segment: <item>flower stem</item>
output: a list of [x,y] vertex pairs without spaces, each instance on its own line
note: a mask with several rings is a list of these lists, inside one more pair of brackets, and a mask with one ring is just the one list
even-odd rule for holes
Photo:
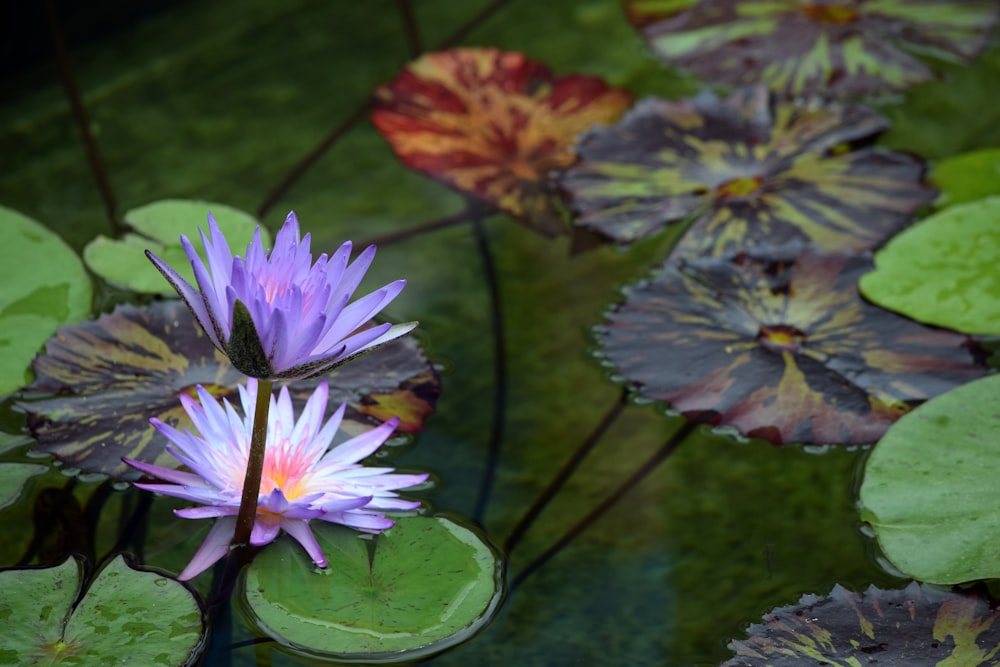
[[251,438],[251,442],[240,507],[237,519],[232,546],[237,547],[249,545],[252,529],[255,522],[260,485],[265,455],[269,408],[273,383],[265,380],[258,380],[256,402]]

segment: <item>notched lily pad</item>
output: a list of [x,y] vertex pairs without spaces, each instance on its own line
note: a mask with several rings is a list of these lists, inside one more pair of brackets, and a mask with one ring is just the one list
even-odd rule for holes
[[862,277],[859,284],[862,294],[875,303],[923,322],[974,334],[1000,335],[1000,195],[950,207],[927,218],[893,238],[875,257],[876,270]]
[[867,462],[861,492],[862,516],[874,529],[886,557],[901,571],[920,580],[948,584],[1000,577],[1000,558],[995,541],[1000,532],[1000,498],[996,492],[996,477],[1000,469],[1000,376],[992,375],[932,399],[895,423],[880,441]]
[[954,592],[914,582],[901,590],[882,590],[872,586],[859,595],[837,585],[827,598],[806,594],[798,604],[774,609],[764,617],[764,623],[750,625],[749,639],[729,644],[736,656],[720,667],[801,667],[805,665],[866,665],[875,663],[886,666],[945,665],[965,666],[996,665],[1000,642],[1000,610],[991,609],[990,598],[974,591]]
[[304,551],[285,538],[261,553],[248,568],[244,583],[245,600],[252,625],[293,651],[312,658],[371,663],[412,661],[430,656],[471,638],[490,621],[503,595],[503,566],[496,550],[479,535],[445,517],[400,517],[395,526],[370,542],[360,539],[355,531],[328,523],[312,527],[330,563],[326,570],[318,571]]
[[56,235],[37,222],[13,210],[0,206],[0,396],[6,395],[30,381],[29,369],[31,361],[47,338],[62,324],[78,321],[90,312],[92,293],[91,281],[77,255]]
[[995,0],[735,0],[625,0],[626,12],[659,56],[670,64],[685,68],[702,78],[737,85],[760,81],[786,96],[819,95],[830,97],[852,97],[891,92],[934,78],[932,68],[911,54],[922,52],[955,61],[970,61],[985,45],[999,13]]
[[0,665],[159,665],[182,666],[194,663],[202,648],[205,636],[204,619],[199,603],[192,593],[180,583],[157,573],[132,569],[119,555],[100,571],[77,604],[73,604],[81,589],[81,567],[72,557],[54,568],[9,570],[0,572],[0,618],[4,618],[4,641],[0,653]]
[[[176,460],[165,451],[166,439],[148,423],[154,415],[169,424],[192,427],[179,401],[180,393],[191,393],[199,383],[218,396],[236,400],[236,386],[245,379],[211,343],[183,303],[174,300],[157,302],[146,308],[123,306],[97,320],[62,329],[47,343],[46,352],[35,360],[36,381],[27,389],[48,397],[20,401],[17,405],[28,413],[28,425],[38,441],[33,450],[52,454],[70,467],[132,481],[139,475],[120,460],[123,456],[167,467],[176,467]],[[420,430],[439,393],[438,376],[413,339],[402,339],[340,367],[325,377],[330,382],[330,413],[344,401],[350,404],[342,429],[355,434],[389,419],[364,408],[366,400],[404,390],[411,392],[399,400],[399,409],[409,415],[405,430]],[[322,377],[289,384],[296,407],[300,409]]]
[[550,171],[566,168],[576,158],[570,149],[579,134],[594,125],[614,122],[631,103],[631,96],[593,76],[574,75],[557,77],[544,65],[515,52],[504,52],[490,48],[462,48],[427,54],[410,64],[393,83],[378,88],[372,121],[407,167],[427,174],[462,192],[488,202],[549,237],[569,232],[561,202],[550,181]]
[[609,314],[610,323],[598,329],[602,355],[622,379],[635,386],[641,397],[666,402],[692,420],[734,426],[744,434],[778,443],[873,444],[891,423],[918,403],[985,374],[981,350],[966,336],[921,325],[865,302],[856,291],[857,278],[871,268],[871,257],[828,254],[807,250],[791,260],[779,261],[740,255],[733,261],[712,258],[671,260],[654,279],[628,289],[626,301]]
[[[251,240],[258,221],[249,214],[227,205],[202,201],[169,199],[156,202],[125,212],[124,221],[137,233],[126,233],[119,241],[99,235],[84,248],[84,259],[93,272],[113,284],[141,293],[173,295],[175,291],[144,255],[144,250],[149,249],[180,272],[191,284],[195,284],[193,270],[179,239],[182,233],[195,240],[199,226],[207,230],[207,214],[211,212],[234,248],[244,247]],[[265,248],[271,240],[266,229],[260,228]],[[200,250],[200,243],[195,241],[194,246]]]
[[792,240],[807,240],[830,252],[870,250],[907,224],[913,211],[932,200],[935,192],[922,181],[925,166],[918,159],[872,146],[876,136],[888,127],[886,121],[872,110],[859,106],[781,101],[761,86],[742,88],[723,100],[710,93],[676,102],[654,99],[643,100],[615,126],[595,129],[583,137],[577,149],[582,160],[561,176],[578,224],[625,244],[652,235],[672,223],[695,220],[681,243],[684,254],[731,254],[763,244],[779,245]]

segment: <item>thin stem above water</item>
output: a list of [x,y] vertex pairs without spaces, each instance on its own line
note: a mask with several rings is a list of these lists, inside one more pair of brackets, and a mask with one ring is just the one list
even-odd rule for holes
[[270,401],[273,382],[265,380],[258,380],[256,401],[250,448],[240,507],[238,515],[232,545],[236,547],[248,546],[256,517],[258,499],[265,454]]

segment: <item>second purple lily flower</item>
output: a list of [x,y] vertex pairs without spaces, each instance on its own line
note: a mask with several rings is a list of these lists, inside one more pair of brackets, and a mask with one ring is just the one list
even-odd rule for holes
[[364,250],[353,263],[349,261],[353,245],[345,243],[330,257],[324,254],[312,262],[309,233],[301,237],[295,212],[288,215],[270,252],[264,250],[258,229],[244,256],[234,255],[212,215],[208,215],[209,233],[200,232],[208,263],[203,262],[186,236],[180,238],[194,270],[197,289],[162,260],[147,250],[146,255],[185,301],[216,347],[228,356],[232,364],[245,375],[266,380],[291,380],[315,376],[404,335],[417,326],[416,322],[394,325],[386,323],[361,329],[402,291],[406,282],[400,279],[349,303],[376,254],[374,245]]

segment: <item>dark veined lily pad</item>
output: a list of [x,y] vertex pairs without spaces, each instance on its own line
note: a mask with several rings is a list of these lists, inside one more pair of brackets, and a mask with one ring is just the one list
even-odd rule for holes
[[850,97],[895,91],[932,78],[933,71],[910,53],[917,50],[952,60],[969,61],[984,47],[999,12],[995,0],[734,0],[625,0],[628,14],[660,57],[669,63],[689,70],[704,79],[739,85],[759,81],[788,96],[819,94],[832,97]]
[[[169,423],[191,427],[179,400],[180,393],[191,393],[199,383],[216,395],[236,400],[236,386],[245,379],[211,343],[182,302],[173,300],[154,303],[149,308],[120,307],[112,313],[74,327],[61,328],[34,363],[37,380],[29,387],[30,391],[54,396],[17,403],[29,416],[29,425],[38,442],[33,450],[52,454],[68,466],[133,482],[139,474],[120,461],[123,456],[167,467],[176,467],[176,460],[164,450],[167,440],[148,423],[151,416]],[[330,382],[329,414],[343,402],[350,403],[342,429],[356,433],[389,419],[369,406],[380,397],[404,392],[397,402],[408,418],[399,430],[421,430],[424,416],[432,412],[440,389],[437,375],[413,339],[402,339],[344,365],[325,377]],[[289,384],[296,407],[300,409],[321,378]]]
[[0,396],[6,395],[30,381],[28,371],[32,359],[46,339],[62,324],[80,320],[90,312],[92,293],[91,281],[77,255],[56,235],[37,222],[11,209],[0,207]]
[[952,206],[929,217],[893,238],[875,257],[876,270],[862,277],[859,284],[862,293],[875,303],[923,322],[974,334],[1000,335],[1000,272],[997,267],[1000,256],[1000,195],[976,201]]
[[868,459],[860,495],[863,519],[871,525],[887,558],[902,572],[925,581],[950,584],[988,578],[1000,578],[1000,554],[995,544],[1000,531],[1000,498],[996,492],[996,478],[1000,468],[1000,375],[981,379],[926,402],[891,427]]
[[80,600],[74,605],[81,589],[81,566],[71,558],[54,568],[9,570],[0,572],[0,615],[4,624],[4,638],[0,653],[0,665],[160,665],[172,667],[193,664],[204,643],[204,619],[197,598],[181,584],[160,574],[133,569],[118,555],[99,572]]
[[578,149],[582,161],[565,172],[561,180],[578,215],[575,222],[625,244],[649,236],[671,223],[693,219],[697,221],[682,241],[685,253],[722,255],[765,243],[780,244],[791,239],[807,239],[830,252],[869,250],[909,223],[911,212],[934,199],[934,191],[922,181],[924,164],[915,158],[871,146],[873,139],[888,126],[882,117],[865,107],[838,104],[818,105],[778,101],[761,86],[743,88],[723,100],[710,93],[677,102],[649,99],[640,102],[618,125],[595,129],[583,138]]
[[301,548],[285,538],[261,553],[248,568],[245,580],[245,594],[251,622],[266,634],[297,653],[316,658],[328,658],[369,664],[381,662],[408,663],[468,640],[490,621],[503,595],[502,563],[497,553],[481,536],[445,517],[400,517],[395,526],[370,542],[359,538],[355,530],[316,521],[311,525],[329,561],[329,568],[319,571]]
[[764,617],[764,623],[750,625],[749,639],[729,644],[736,656],[721,667],[801,667],[805,665],[847,666],[875,664],[894,667],[913,667],[923,665],[948,665],[973,667],[997,664],[1000,647],[1000,610],[991,610],[988,597],[973,591],[953,592],[914,582],[901,590],[882,590],[872,586],[859,595],[837,585],[827,597],[806,594],[798,604],[774,609]]
[[931,182],[940,189],[941,194],[935,204],[940,207],[973,201],[993,195],[1000,195],[1000,148],[990,148],[957,155],[941,161],[935,165],[930,176]]
[[[148,249],[178,270],[189,283],[196,284],[190,263],[179,239],[182,233],[194,240],[198,227],[207,230],[207,214],[211,213],[237,253],[249,243],[258,224],[257,220],[249,214],[224,204],[203,201],[170,199],[158,201],[126,212],[124,221],[138,233],[127,233],[119,241],[100,235],[86,246],[83,253],[85,261],[92,271],[113,284],[141,293],[174,295],[175,291],[145,256],[144,251]],[[269,232],[262,226],[261,233],[265,248],[270,244]],[[200,243],[195,240],[194,245],[203,254]]]
[[858,277],[871,268],[871,257],[824,254],[807,251],[790,261],[759,260],[743,254],[732,261],[713,258],[671,260],[655,278],[627,290],[627,301],[609,313],[610,323],[598,329],[603,355],[621,378],[635,386],[642,397],[668,403],[676,410],[697,421],[734,426],[744,434],[778,443],[863,444],[876,442],[890,424],[916,404],[984,374],[986,370],[975,358],[979,350],[966,336],[923,326],[865,302],[855,288]]
[[561,203],[548,178],[551,171],[565,168],[576,159],[570,148],[579,134],[594,125],[615,122],[631,103],[631,95],[594,77],[576,75],[557,77],[543,64],[527,59],[523,54],[487,48],[462,48],[425,55],[407,67],[393,83],[378,88],[372,121],[404,164],[497,207],[549,237],[569,232]]

